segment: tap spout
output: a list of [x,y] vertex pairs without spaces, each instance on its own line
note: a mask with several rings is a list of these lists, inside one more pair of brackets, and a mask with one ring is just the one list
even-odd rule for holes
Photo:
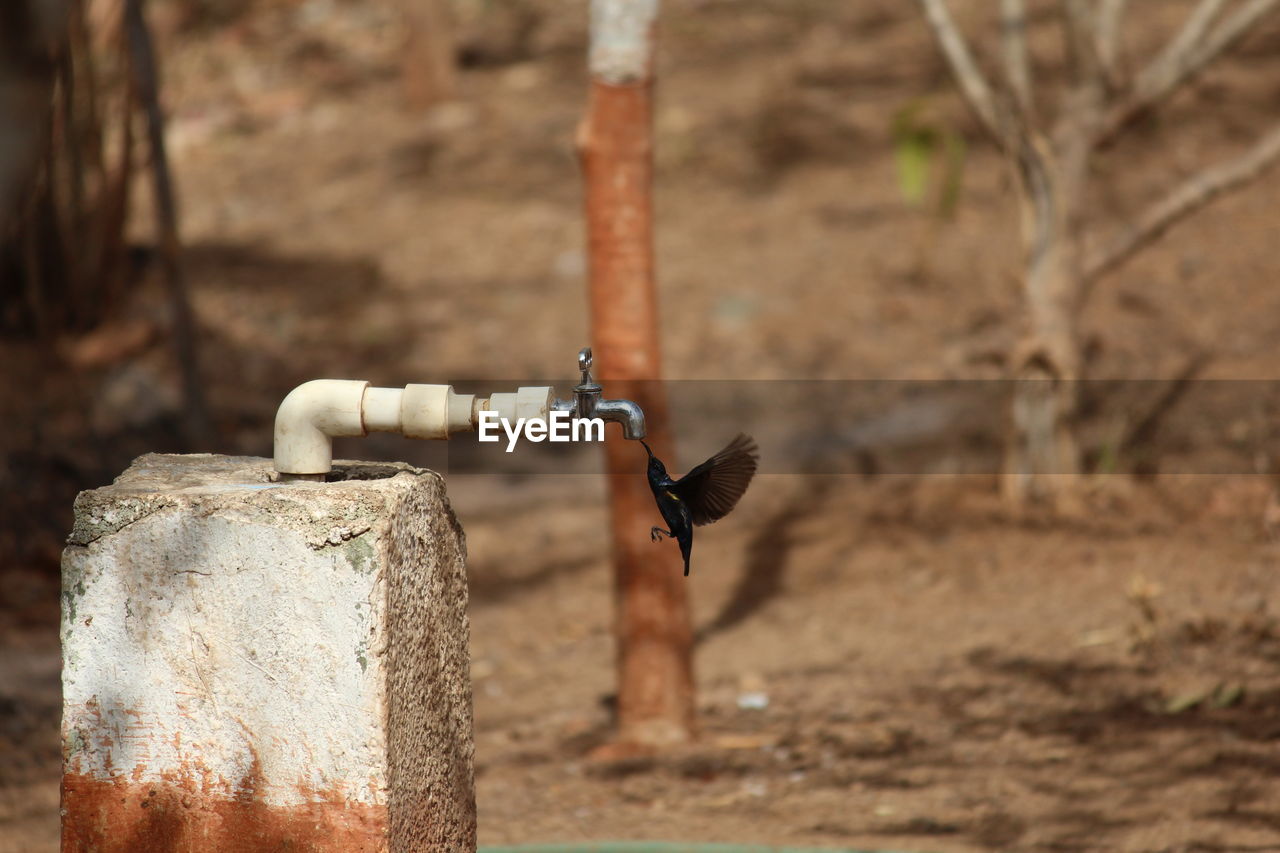
[[646,438],[645,415],[638,404],[630,400],[597,400],[594,407],[593,416],[606,421],[616,421],[622,425],[625,438],[635,440]]

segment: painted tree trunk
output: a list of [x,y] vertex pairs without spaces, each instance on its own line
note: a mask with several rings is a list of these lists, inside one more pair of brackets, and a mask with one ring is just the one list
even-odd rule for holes
[[[660,369],[657,298],[654,275],[652,205],[652,119],[651,32],[657,5],[653,0],[593,0],[591,83],[587,115],[578,140],[585,180],[593,347],[599,377],[609,396],[635,400],[645,410],[649,444],[670,466],[675,463]],[[652,544],[648,528],[660,521],[644,475],[646,456],[639,445],[613,432],[606,441],[615,575],[618,657],[618,745],[656,747],[690,740],[694,730],[694,693],[692,667],[692,635],[685,580],[677,550]]]

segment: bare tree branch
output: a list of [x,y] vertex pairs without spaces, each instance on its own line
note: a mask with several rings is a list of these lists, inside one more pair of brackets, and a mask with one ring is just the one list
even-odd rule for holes
[[1207,26],[1212,20],[1212,15],[1222,4],[1217,0],[1202,0],[1183,29],[1175,39],[1175,43],[1186,42],[1179,51],[1166,50],[1140,76],[1131,95],[1113,108],[1102,123],[1099,134],[1100,141],[1111,137],[1135,116],[1167,97],[1192,78],[1213,60],[1234,46],[1262,18],[1276,8],[1280,0],[1249,0],[1224,19],[1209,34],[1187,33],[1194,23],[1195,27]]
[[1117,69],[1123,17],[1128,0],[1100,0],[1100,5],[1095,33],[1097,56],[1104,72],[1113,83],[1118,73]]
[[1277,0],[1250,0],[1223,21],[1204,41],[1203,45],[1192,58],[1192,73],[1233,46],[1254,27],[1257,22],[1277,7]]
[[1005,117],[999,109],[991,86],[978,67],[966,42],[956,25],[944,0],[919,0],[926,19],[968,104],[998,143],[1004,144],[1005,135],[1002,129],[1005,124]]
[[1006,76],[1019,108],[1024,114],[1030,114],[1032,107],[1032,96],[1030,70],[1026,36],[1026,13],[1024,0],[1001,0],[1001,32]]
[[157,224],[160,235],[159,253],[173,317],[173,340],[182,376],[184,419],[188,441],[195,446],[207,445],[215,436],[205,397],[200,368],[197,332],[183,265],[175,195],[164,141],[164,120],[160,105],[157,62],[153,42],[143,9],[143,0],[126,0],[124,10],[135,86],[146,116],[146,127],[150,151]]
[[1091,0],[1062,0],[1068,53],[1074,67],[1077,85],[1090,86],[1102,83],[1102,69],[1097,53],[1097,9]]
[[1168,79],[1173,75],[1180,64],[1185,62],[1200,47],[1211,27],[1228,0],[1200,0],[1187,19],[1179,32],[1150,63],[1138,74],[1135,88],[1140,92],[1154,89],[1160,80]]
[[1051,135],[1053,151],[1059,162],[1058,173],[1066,179],[1058,181],[1058,189],[1071,198],[1063,202],[1068,209],[1076,210],[1076,201],[1081,195],[1088,170],[1089,159],[1095,147],[1096,129],[1104,115],[1109,80],[1097,52],[1098,6],[1091,0],[1060,0],[1063,33],[1071,74],[1070,85],[1065,93]]
[[1015,135],[1013,145],[1015,164],[1021,176],[1018,186],[1021,198],[1022,227],[1030,266],[1039,265],[1061,233],[1055,187],[1048,162],[1050,158],[1044,141],[1035,137],[1023,127]]
[[1164,384],[1163,388],[1147,406],[1145,411],[1125,429],[1118,444],[1122,458],[1131,456],[1145,447],[1150,447],[1169,415],[1192,388],[1196,377],[1213,359],[1208,351],[1194,344],[1191,353],[1173,379]]
[[1250,149],[1238,158],[1205,168],[1143,211],[1132,225],[1120,229],[1099,249],[1088,254],[1083,264],[1083,278],[1089,283],[1117,268],[1139,250],[1162,236],[1169,228],[1222,195],[1243,186],[1261,175],[1280,159],[1280,125],[1276,125]]

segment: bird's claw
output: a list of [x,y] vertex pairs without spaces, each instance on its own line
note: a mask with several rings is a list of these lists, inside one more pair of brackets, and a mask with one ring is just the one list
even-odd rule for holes
[[651,528],[651,542],[660,542],[664,536],[669,536],[670,534],[658,527],[655,526]]

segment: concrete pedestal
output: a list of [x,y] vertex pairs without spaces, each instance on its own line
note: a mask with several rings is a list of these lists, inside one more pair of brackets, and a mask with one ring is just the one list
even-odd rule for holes
[[63,853],[95,851],[190,853],[209,851],[469,851],[475,848],[473,745],[464,541],[437,474],[402,465],[336,462],[337,483],[275,482],[269,460],[242,457],[146,455],[109,487],[83,493],[77,498],[75,526],[63,559]]

